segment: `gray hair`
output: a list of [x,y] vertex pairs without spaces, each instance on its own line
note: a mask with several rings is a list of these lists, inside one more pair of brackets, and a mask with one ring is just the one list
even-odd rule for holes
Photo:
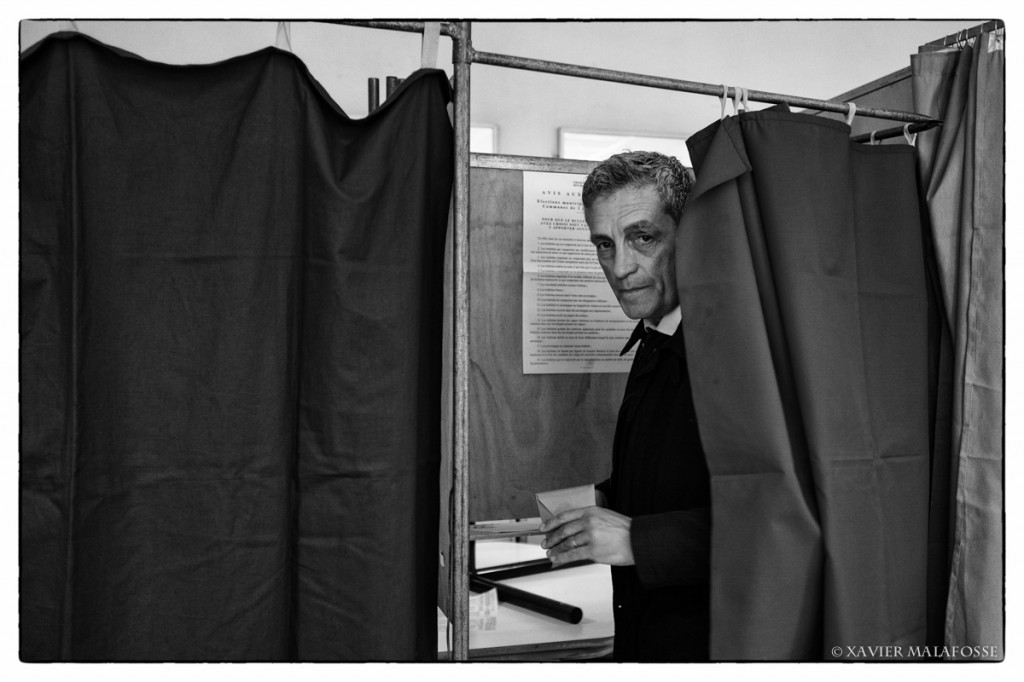
[[654,186],[665,207],[666,212],[678,223],[687,198],[695,181],[692,169],[686,168],[674,157],[647,151],[633,151],[614,155],[594,168],[585,181],[582,192],[582,201],[585,208],[589,208],[595,200],[623,188],[638,188]]

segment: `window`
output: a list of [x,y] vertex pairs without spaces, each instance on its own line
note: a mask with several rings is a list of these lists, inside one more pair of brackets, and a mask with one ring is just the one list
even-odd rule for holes
[[594,131],[564,128],[559,128],[559,154],[560,158],[602,161],[615,154],[627,151],[655,151],[675,157],[685,166],[692,166],[684,138],[667,135],[655,135],[640,133],[609,131]]
[[498,145],[498,129],[497,125],[491,124],[477,124],[475,123],[470,125],[470,152],[475,153],[486,153],[490,154],[497,153]]

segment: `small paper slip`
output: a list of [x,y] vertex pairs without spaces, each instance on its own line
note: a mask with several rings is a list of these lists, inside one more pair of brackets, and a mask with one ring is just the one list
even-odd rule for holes
[[469,603],[469,630],[474,631],[491,631],[497,629],[498,605],[497,588],[478,594],[470,594]]
[[504,539],[525,536],[542,534],[539,530],[539,522],[537,518],[513,521],[478,522],[470,525],[470,540]]
[[564,511],[596,505],[596,499],[595,488],[593,484],[588,485],[537,493],[536,497],[538,509],[543,522]]

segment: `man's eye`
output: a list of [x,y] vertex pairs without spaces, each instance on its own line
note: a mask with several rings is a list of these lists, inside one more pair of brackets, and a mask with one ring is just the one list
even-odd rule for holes
[[647,244],[655,240],[652,235],[645,234],[641,234],[636,237],[637,241],[643,244]]
[[598,242],[595,244],[597,251],[603,251],[607,250],[611,248],[611,242]]

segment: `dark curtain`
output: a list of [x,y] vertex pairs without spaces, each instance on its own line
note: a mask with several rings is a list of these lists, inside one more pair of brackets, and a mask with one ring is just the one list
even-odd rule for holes
[[945,321],[944,354],[950,358],[943,376],[951,402],[937,438],[941,441],[944,467],[936,472],[937,488],[947,495],[941,501],[953,510],[950,520],[938,516],[933,552],[945,570],[933,579],[933,591],[939,592],[944,608],[933,619],[947,646],[999,647],[998,658],[1003,656],[1003,256],[1003,191],[1005,66],[1003,30],[983,33],[965,47],[912,55],[914,109],[945,121],[941,129],[919,136],[920,180],[925,196],[934,244]]
[[816,660],[848,657],[848,645],[925,645],[927,531],[929,507],[929,302],[914,152],[909,146],[865,146],[851,143],[847,124],[777,108],[723,119],[688,140],[697,180],[678,231],[677,274],[694,399],[712,483],[712,658],[734,660]]
[[338,108],[293,55],[272,48],[212,65],[180,67],[149,62],[67,33],[48,39],[24,55],[21,64],[20,188],[21,192],[20,291],[21,464],[20,471],[20,649],[22,660],[419,660],[435,658],[443,249],[453,167],[448,83],[442,71],[417,71],[373,116],[352,121]]

